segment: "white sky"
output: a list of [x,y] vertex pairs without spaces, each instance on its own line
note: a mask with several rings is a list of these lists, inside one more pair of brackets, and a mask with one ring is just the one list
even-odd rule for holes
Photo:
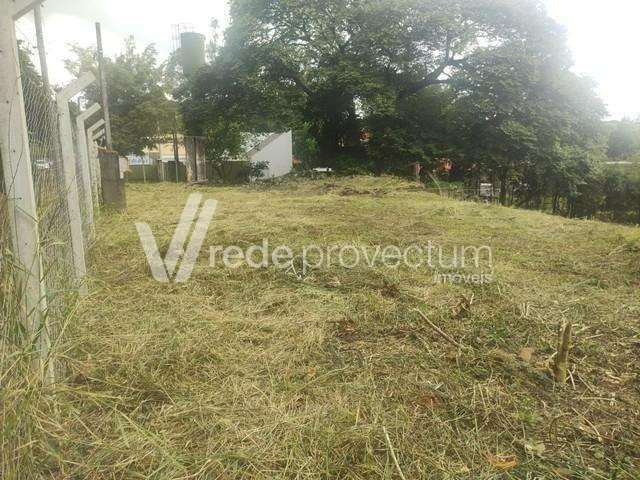
[[[133,34],[141,47],[155,42],[162,61],[169,54],[171,43],[171,24],[192,23],[197,31],[209,35],[211,18],[217,18],[224,29],[228,22],[226,0],[48,0],[45,4],[45,32],[52,83],[62,83],[69,80],[69,76],[64,70],[62,60],[69,57],[67,44],[75,42],[83,46],[95,44],[94,21],[101,21],[106,55],[113,55],[121,51],[124,38]],[[570,45],[576,62],[575,71],[590,76],[599,84],[599,93],[607,104],[612,118],[640,118],[640,61],[637,25],[640,20],[640,0],[544,0],[554,18],[567,27]],[[18,37],[36,45],[32,18],[28,16],[18,22]]]
[[628,117],[632,119],[640,118],[640,62],[638,28],[640,17],[640,0],[545,0],[551,14],[557,21],[567,27],[570,46],[573,52],[576,65],[574,71],[592,78],[599,84],[599,93],[607,104],[611,117],[617,119]]
[[[164,61],[171,51],[172,25],[180,23],[192,24],[195,30],[210,36],[210,23],[213,18],[218,19],[223,30],[228,23],[227,0],[46,0],[43,8],[44,18],[44,31],[51,81],[55,84],[60,84],[70,80],[70,75],[64,70],[63,59],[70,58],[68,44],[77,43],[82,46],[95,46],[95,22],[101,22],[105,55],[112,56],[122,51],[125,38],[130,35],[134,36],[138,45],[141,49],[152,43],[156,45],[160,61]],[[33,45],[37,44],[33,22],[33,17],[30,13],[17,23],[17,35],[19,39],[26,40]]]

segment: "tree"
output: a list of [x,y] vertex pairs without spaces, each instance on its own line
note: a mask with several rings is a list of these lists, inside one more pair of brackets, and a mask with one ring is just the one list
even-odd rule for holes
[[206,137],[207,158],[214,161],[237,156],[240,151],[244,132],[265,133],[287,130],[300,123],[299,93],[293,89],[276,88],[258,78],[247,64],[227,50],[221,50],[211,63],[202,68],[198,75],[188,79],[182,77],[182,83],[174,92],[175,99],[179,100],[187,134]]
[[[163,68],[157,65],[157,52],[151,44],[141,52],[137,51],[133,37],[129,37],[125,42],[124,52],[113,59],[105,58],[106,77],[109,90],[109,104],[112,127],[114,148],[122,154],[141,154],[144,149],[157,144],[160,139],[172,131],[178,114],[178,105],[168,97],[169,91],[163,77]],[[95,50],[73,46],[75,59],[66,61],[66,69],[76,75],[85,70],[97,71]],[[100,90],[97,85],[93,85],[85,92],[85,99],[90,103],[101,102]]]
[[454,85],[457,92],[455,107],[457,113],[456,137],[459,149],[464,150],[468,168],[488,175],[492,182],[500,185],[500,202],[506,205],[510,187],[518,183],[525,198],[539,202],[552,189],[554,194],[574,195],[581,176],[589,172],[589,150],[597,143],[601,119],[606,109],[595,94],[592,83],[569,72],[569,60],[545,41],[537,43],[515,41],[499,47],[482,52],[469,61]]
[[626,160],[640,152],[640,123],[633,122],[626,120],[617,123],[609,138],[608,145],[608,155],[611,159],[618,160]]
[[459,153],[456,149],[454,140],[451,136],[451,106],[454,99],[453,89],[436,84],[396,103],[395,99],[388,99],[386,104],[394,107],[384,114],[385,106],[377,103],[378,98],[368,101],[365,108],[366,128],[371,134],[369,148],[375,171],[379,174],[383,172],[407,174],[409,163],[417,163],[423,166],[426,172],[436,170],[438,159],[455,157]]
[[640,169],[636,168],[627,168],[623,166],[608,166],[601,172],[600,184],[604,198],[603,209],[611,214],[611,218],[615,221],[619,222],[632,221],[640,224]]

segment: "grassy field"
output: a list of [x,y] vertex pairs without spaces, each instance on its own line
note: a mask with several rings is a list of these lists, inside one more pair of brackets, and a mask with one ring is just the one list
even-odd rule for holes
[[[71,366],[68,385],[58,387],[59,409],[56,419],[42,424],[52,441],[43,447],[43,468],[56,472],[54,479],[153,479],[394,478],[419,479],[559,478],[640,479],[640,334],[640,230],[588,221],[573,221],[538,213],[448,200],[423,192],[418,185],[390,178],[359,177],[232,188],[202,188],[168,184],[129,186],[127,214],[102,216],[92,258],[91,296],[82,303],[64,351]],[[220,202],[205,244],[250,246],[268,238],[271,245],[407,245],[431,241],[443,246],[488,245],[493,248],[495,282],[485,285],[435,284],[431,269],[367,267],[315,269],[302,278],[282,269],[211,268],[203,252],[190,282],[182,285],[156,283],[151,277],[136,231],[134,222],[149,222],[165,252],[187,198],[194,190]],[[552,382],[548,364],[556,348],[558,324],[565,319],[575,324],[569,383],[562,387]],[[416,308],[464,349],[455,348],[427,324]]]

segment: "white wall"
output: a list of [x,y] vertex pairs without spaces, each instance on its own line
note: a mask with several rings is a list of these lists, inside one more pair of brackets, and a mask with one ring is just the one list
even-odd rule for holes
[[271,178],[280,177],[290,173],[293,167],[293,156],[292,133],[291,131],[281,134],[262,149],[256,152],[250,157],[250,161],[255,163],[264,161],[269,162],[269,166],[264,172],[264,178]]

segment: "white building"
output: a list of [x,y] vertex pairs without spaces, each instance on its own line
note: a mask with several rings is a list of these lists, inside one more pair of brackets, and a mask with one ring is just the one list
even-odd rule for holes
[[293,152],[292,131],[284,133],[278,133],[259,135],[253,135],[245,142],[244,149],[248,160],[253,163],[263,162],[267,162],[268,166],[264,171],[264,178],[276,178],[286,175],[291,172],[293,165]]

